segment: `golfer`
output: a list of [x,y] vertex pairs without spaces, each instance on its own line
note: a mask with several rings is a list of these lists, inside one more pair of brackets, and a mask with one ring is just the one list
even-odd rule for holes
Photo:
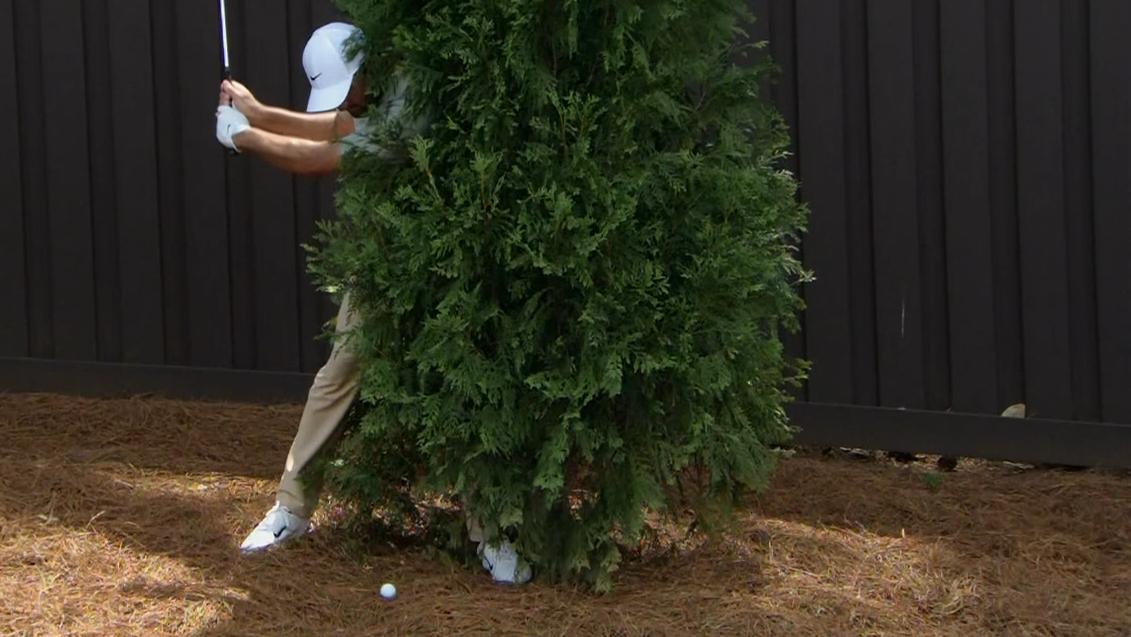
[[[246,86],[226,79],[221,85],[216,134],[221,144],[237,152],[254,155],[276,167],[294,174],[315,175],[331,173],[339,169],[343,155],[351,149],[374,154],[393,162],[403,159],[403,152],[378,146],[370,139],[369,94],[361,69],[363,56],[348,56],[361,30],[345,23],[331,23],[316,30],[305,47],[302,64],[312,87],[306,114],[261,104]],[[358,360],[341,338],[336,340],[328,360],[315,377],[277,491],[276,503],[240,546],[244,555],[261,552],[311,532],[310,518],[318,502],[321,476],[312,475],[311,461],[334,440],[359,389]],[[530,581],[530,568],[520,559],[509,540],[493,547],[484,542],[478,525],[470,516],[468,525],[484,565],[497,583],[520,584]],[[375,104],[374,116],[396,121],[404,114],[408,85],[394,78]],[[356,325],[346,294],[337,314],[336,330],[340,336]],[[423,132],[425,121],[400,121],[405,138]]]

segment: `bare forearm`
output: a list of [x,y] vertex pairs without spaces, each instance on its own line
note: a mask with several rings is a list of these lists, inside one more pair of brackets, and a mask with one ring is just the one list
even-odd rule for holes
[[339,144],[327,141],[317,141],[282,135],[257,128],[251,128],[237,135],[234,140],[240,151],[258,156],[271,165],[291,173],[306,175],[320,175],[336,171],[340,164],[342,152]]
[[346,113],[340,111],[321,113],[300,113],[277,107],[263,106],[247,117],[254,127],[285,136],[301,138],[314,141],[335,141],[353,132],[352,118]]
[[353,118],[348,113],[340,111],[316,113],[302,113],[278,107],[270,106],[258,101],[249,89],[241,83],[230,80],[225,80],[221,83],[220,104],[230,104],[246,117],[253,127],[285,136],[317,141],[334,141],[347,136],[354,132],[355,124]]

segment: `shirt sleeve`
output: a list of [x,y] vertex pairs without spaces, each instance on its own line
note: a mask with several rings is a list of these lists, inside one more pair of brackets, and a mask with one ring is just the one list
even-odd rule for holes
[[[373,116],[355,120],[355,132],[341,140],[345,150],[373,154],[384,160],[403,160],[407,155],[406,148],[408,140],[421,134],[427,127],[430,119],[425,116],[408,117],[405,112],[409,93],[409,86],[403,78],[397,77],[380,101]],[[391,143],[385,144],[378,143],[377,139],[387,139]]]
[[383,156],[389,154],[389,151],[376,143],[372,138],[372,131],[367,119],[361,118],[355,119],[355,128],[354,132],[347,136],[342,138],[340,142],[347,153],[352,151]]

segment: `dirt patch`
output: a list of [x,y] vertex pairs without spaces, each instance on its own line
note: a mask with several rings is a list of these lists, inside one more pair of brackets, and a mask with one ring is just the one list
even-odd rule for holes
[[[275,482],[298,419],[299,407],[180,402],[157,399],[91,400],[42,395],[0,395],[0,635],[236,635],[538,634],[553,635],[1129,635],[1131,622],[1131,478],[1118,474],[1024,470],[1000,464],[964,462],[956,473],[936,474],[928,464],[898,465],[885,461],[798,457],[784,462],[768,494],[753,500],[725,540],[688,542],[677,551],[626,564],[613,594],[597,598],[578,589],[537,584],[518,589],[495,588],[486,577],[421,550],[381,547],[361,555],[351,549],[353,539],[320,515],[321,528],[309,541],[258,559],[240,559],[236,545],[271,503]],[[382,603],[376,591],[385,580],[398,584],[400,600]]]

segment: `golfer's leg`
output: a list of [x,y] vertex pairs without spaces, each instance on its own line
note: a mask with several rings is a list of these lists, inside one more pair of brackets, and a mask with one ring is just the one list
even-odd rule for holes
[[[301,517],[309,518],[317,503],[320,480],[308,480],[306,485],[300,478],[300,473],[336,435],[358,391],[359,384],[357,358],[340,341],[335,344],[328,360],[316,375],[308,396],[296,436],[292,444],[278,490],[277,498],[279,503]],[[353,326],[354,320],[347,296],[339,310],[336,327],[339,334],[346,332]]]

